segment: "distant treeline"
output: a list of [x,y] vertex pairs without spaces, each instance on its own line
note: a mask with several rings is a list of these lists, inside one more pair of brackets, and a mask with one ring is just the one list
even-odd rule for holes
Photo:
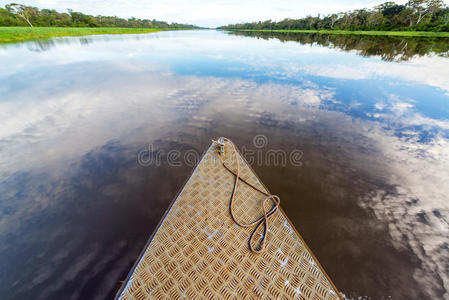
[[11,3],[0,9],[0,26],[22,26],[55,27],[117,27],[140,28],[175,28],[190,29],[199,28],[198,26],[192,25],[173,23],[169,23],[162,21],[132,18],[126,19],[114,16],[88,15],[68,9],[68,13],[60,13],[53,9],[39,9],[35,7],[27,6],[19,4]]
[[407,30],[424,31],[449,31],[449,7],[445,6],[441,0],[411,0],[405,4],[397,4],[393,2],[386,2],[371,9],[362,9],[323,16],[314,17],[310,16],[299,19],[287,19],[277,22],[271,20],[222,26],[220,29],[245,29],[268,30],[365,30],[388,31],[396,30],[401,31]]

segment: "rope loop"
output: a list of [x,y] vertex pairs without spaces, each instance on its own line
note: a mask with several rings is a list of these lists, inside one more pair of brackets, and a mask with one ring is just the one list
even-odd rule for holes
[[[263,252],[266,242],[269,218],[277,212],[280,203],[280,199],[278,196],[269,194],[256,187],[244,179],[240,177],[240,171],[239,154],[235,145],[231,140],[225,137],[221,137],[216,140],[212,140],[219,148],[219,153],[223,166],[231,173],[235,175],[235,179],[229,207],[231,217],[235,223],[241,227],[247,228],[256,226],[254,230],[251,234],[248,242],[250,250],[254,253],[259,254]],[[237,190],[239,181],[241,181],[267,197],[262,202],[263,215],[253,222],[249,223],[241,223],[235,216],[233,208],[235,195]],[[235,172],[228,167],[223,159],[225,153],[224,152],[225,142],[228,142],[232,147],[234,156],[237,163],[237,171]],[[258,249],[254,248],[252,243],[257,232],[261,226],[264,226],[263,233],[259,240],[260,241],[260,245]],[[272,201],[273,205],[270,210],[266,211],[265,205],[268,200]]]

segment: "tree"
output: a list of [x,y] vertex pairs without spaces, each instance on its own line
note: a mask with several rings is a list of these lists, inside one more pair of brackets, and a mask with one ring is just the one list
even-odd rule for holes
[[382,4],[381,4],[375,8],[378,10],[383,14],[383,16],[390,18],[401,13],[401,11],[406,7],[403,5],[399,5],[393,2],[386,2]]
[[145,28],[200,28],[192,25],[173,23],[169,24],[166,22],[154,20],[131,18],[127,20],[122,18],[109,16],[95,16],[85,14],[68,9],[68,13],[60,13],[55,10],[49,9],[40,9],[36,8],[14,3],[12,3],[5,6],[5,9],[0,8],[0,26],[26,26],[27,23],[30,27],[37,26],[44,26],[42,27],[57,26],[84,27],[122,27]]
[[[427,15],[435,13],[437,11],[443,7],[443,1],[441,0],[410,0],[407,4],[415,13],[416,11],[417,16],[415,25],[419,24]],[[412,21],[411,24],[412,26]]]
[[383,15],[381,12],[377,11],[378,12],[373,12],[367,15],[366,24],[367,24],[369,28],[375,28],[383,23],[384,19]]
[[21,17],[22,18],[31,26],[29,27],[33,27],[29,19],[31,14],[31,11],[35,9],[34,8],[19,4],[15,3],[12,3],[5,6],[5,7],[8,12]]
[[377,6],[372,9],[360,9],[331,15],[314,17],[310,16],[299,19],[286,19],[276,22],[269,21],[261,22],[243,23],[219,27],[223,29],[262,29],[279,30],[283,29],[298,30],[312,30],[316,29],[347,30],[404,30],[407,26],[415,30],[432,31],[449,31],[449,7],[445,6],[442,0],[408,0],[407,4],[397,4],[393,2],[386,2]]
[[366,22],[369,16],[370,12],[366,9],[361,9],[354,11],[358,25],[362,25],[362,27],[366,25]]
[[333,29],[334,26],[336,21],[340,18],[339,17],[337,14],[333,14],[329,17],[330,29]]

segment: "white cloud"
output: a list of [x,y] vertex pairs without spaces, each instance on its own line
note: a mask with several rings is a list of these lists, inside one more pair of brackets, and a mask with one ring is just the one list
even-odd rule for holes
[[[178,76],[169,72],[147,69],[146,64],[128,62],[116,65],[96,63],[95,68],[101,67],[105,74],[116,74],[110,78],[106,78],[102,87],[88,85],[98,73],[89,72],[77,82],[72,83],[78,88],[67,90],[61,95],[51,95],[38,102],[26,102],[27,95],[35,95],[37,90],[49,88],[55,84],[50,75],[37,86],[25,88],[27,94],[21,95],[9,105],[0,107],[0,115],[4,116],[0,138],[9,142],[11,146],[0,149],[0,169],[6,171],[20,167],[33,170],[73,161],[88,151],[102,145],[112,139],[132,141],[134,130],[144,127],[148,137],[157,138],[164,133],[162,129],[179,118],[176,112],[181,109],[187,117],[191,115],[197,116],[186,123],[194,128],[207,128],[217,115],[226,115],[230,122],[245,115],[248,122],[253,122],[268,112],[273,120],[301,123],[311,120],[331,128],[340,142],[368,149],[373,146],[356,139],[361,135],[375,143],[380,152],[360,151],[353,154],[354,161],[376,162],[376,164],[366,163],[365,167],[375,169],[378,164],[388,165],[391,172],[390,184],[397,186],[398,195],[385,194],[382,190],[365,201],[366,205],[374,209],[379,217],[390,225],[390,233],[400,247],[404,246],[402,236],[408,235],[407,244],[421,260],[424,273],[416,270],[415,276],[424,286],[433,288],[439,284],[434,273],[447,282],[447,276],[439,266],[444,264],[446,257],[439,250],[445,242],[449,242],[447,225],[443,222],[449,218],[447,172],[449,165],[448,139],[438,138],[428,145],[403,140],[380,128],[379,124],[355,120],[343,113],[318,109],[321,101],[333,99],[333,91],[298,87],[294,85],[270,83],[258,84],[249,80],[187,76]],[[1,230],[13,230],[12,224],[24,221],[23,215],[11,215],[0,219]],[[62,275],[60,281],[47,289],[57,289],[73,276],[73,271]],[[75,269],[80,270],[86,267],[93,257],[89,256],[77,262]],[[410,104],[392,95],[396,107],[408,109]],[[416,222],[417,213],[425,213],[431,225]],[[410,208],[406,203],[417,197],[420,204]],[[409,119],[400,113],[398,122],[406,123]],[[433,121],[422,117],[419,121],[425,124]],[[150,116],[154,125],[149,128],[147,120]],[[236,106],[245,113],[235,114]],[[420,253],[423,244],[427,253]],[[44,199],[33,199],[38,204]],[[433,291],[429,289],[428,294],[433,296]],[[125,76],[127,84],[122,84]]]
[[399,103],[394,103],[392,107],[392,111],[394,112],[398,115],[402,115],[409,111],[409,109],[413,107],[414,106],[409,103],[405,102],[397,102]]
[[[329,49],[324,51],[320,49],[323,62],[310,59],[300,64],[295,64],[293,59],[282,64],[277,64],[268,60],[258,59],[246,59],[245,61],[249,63],[254,62],[254,66],[277,67],[278,71],[288,77],[295,77],[301,74],[307,74],[331,78],[346,79],[393,78],[440,88],[449,94],[449,60],[445,57],[433,55],[413,58],[406,62],[394,63],[383,61],[377,57],[373,57],[367,58],[354,56],[354,53],[341,51],[335,52],[335,49]],[[295,43],[291,46],[295,48],[297,53],[306,54],[310,46]],[[335,60],[324,60],[328,55],[332,56]],[[279,42],[285,49],[287,44],[282,44]],[[348,59],[352,60],[348,64]]]
[[379,110],[383,110],[386,106],[385,103],[381,102],[379,102],[375,104],[375,108]]
[[413,276],[421,285],[426,294],[437,297],[435,293],[437,280],[442,280],[446,292],[442,299],[449,299],[449,277],[444,267],[448,263],[446,246],[449,242],[449,206],[447,202],[447,197],[449,190],[447,183],[449,160],[449,145],[447,139],[438,137],[428,144],[406,141],[391,135],[387,135],[380,130],[371,130],[366,132],[367,136],[376,140],[383,154],[384,163],[389,165],[393,175],[390,179],[390,184],[396,186],[396,193],[379,190],[377,194],[362,200],[365,205],[373,209],[379,219],[388,223],[391,235],[398,249],[411,249],[420,260],[421,264],[420,268],[415,270]]
[[[272,99],[278,97],[285,104],[293,103],[297,107],[317,108],[323,99],[327,100],[332,97],[332,93],[326,90],[305,89],[293,85],[271,84],[258,85],[254,82],[241,80],[229,80],[207,77],[203,79],[194,76],[178,77],[174,80],[173,74],[162,69],[157,71],[144,65],[129,62],[112,66],[107,64],[100,65],[108,74],[135,74],[126,86],[120,85],[120,78],[113,77],[107,88],[100,91],[88,83],[97,75],[89,75],[71,84],[84,86],[76,91],[70,90],[61,94],[57,93],[39,101],[28,101],[41,90],[48,89],[55,84],[54,78],[48,78],[41,81],[40,85],[26,88],[24,92],[15,96],[13,100],[0,106],[0,147],[0,168],[4,175],[18,168],[23,160],[28,162],[23,167],[27,169],[44,167],[61,160],[69,161],[114,138],[121,132],[125,136],[129,136],[129,132],[147,123],[142,107],[148,107],[147,113],[151,113],[153,119],[164,126],[172,122],[176,114],[171,108],[175,107],[189,109],[194,108],[201,103],[214,100],[223,104],[215,107],[225,111],[227,106],[234,107],[236,102],[245,104],[251,115],[258,115],[266,111],[268,105],[272,106]],[[283,115],[289,113],[291,105],[277,107],[273,106],[269,110]],[[159,129],[155,128],[152,132],[156,136]],[[41,153],[40,157],[32,154],[37,152]],[[94,133],[90,127],[98,129]]]

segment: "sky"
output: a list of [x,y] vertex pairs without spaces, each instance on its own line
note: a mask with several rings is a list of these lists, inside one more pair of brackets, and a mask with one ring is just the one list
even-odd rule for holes
[[[314,1],[306,0],[156,0],[82,0],[16,0],[16,2],[40,8],[51,8],[64,13],[68,8],[88,14],[99,15],[110,15],[128,18],[132,17],[162,20],[172,22],[195,24],[206,27],[215,27],[232,23],[265,20],[269,19],[278,20],[285,18],[300,18],[309,15],[327,14],[361,8],[370,8],[388,0],[318,0]],[[13,0],[0,0],[0,6],[13,2]],[[406,1],[398,0],[397,3],[402,3]]]

